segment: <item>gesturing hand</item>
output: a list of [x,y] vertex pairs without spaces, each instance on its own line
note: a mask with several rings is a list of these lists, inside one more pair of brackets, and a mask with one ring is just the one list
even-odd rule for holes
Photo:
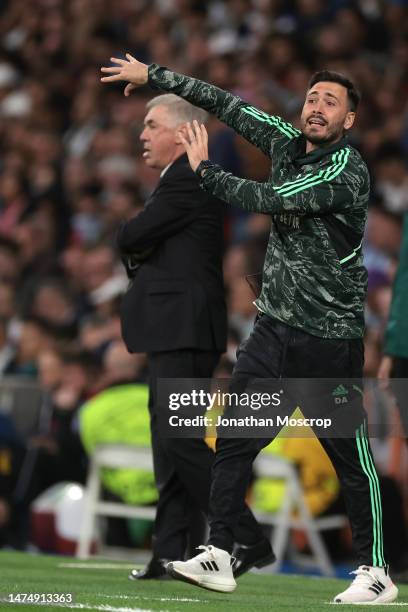
[[116,58],[110,58],[111,62],[118,65],[111,67],[102,67],[101,72],[110,74],[113,76],[106,76],[101,78],[102,83],[103,82],[129,81],[124,90],[124,95],[128,97],[132,90],[147,83],[148,81],[148,66],[140,62],[130,54],[126,53],[127,60]]
[[181,129],[179,133],[181,141],[186,150],[191,168],[195,171],[202,160],[208,160],[208,132],[203,124],[199,125],[198,121],[194,120],[193,123],[193,127],[189,122]]

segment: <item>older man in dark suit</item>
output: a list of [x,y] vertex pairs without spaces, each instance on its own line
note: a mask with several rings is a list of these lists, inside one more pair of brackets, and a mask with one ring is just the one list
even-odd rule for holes
[[[158,413],[168,407],[159,405],[156,382],[161,378],[210,378],[225,347],[227,326],[222,271],[222,210],[219,202],[200,188],[197,178],[191,169],[179,136],[180,126],[195,119],[203,123],[206,113],[173,94],[157,96],[148,103],[143,132],[140,137],[144,145],[143,156],[147,165],[161,170],[160,180],[141,213],[121,226],[118,235],[118,246],[131,279],[130,286],[123,300],[121,312],[122,332],[129,352],[147,352],[150,377],[150,398],[149,403],[155,475],[159,493],[158,506],[154,529],[153,556],[145,570],[131,572],[130,579],[158,578],[165,574],[166,561],[184,558],[191,519],[208,509],[213,454],[202,439],[171,439],[161,436],[158,425]],[[256,565],[271,561],[273,555],[269,543],[263,536],[248,508],[243,516],[236,538],[243,545],[237,549],[237,575]]]

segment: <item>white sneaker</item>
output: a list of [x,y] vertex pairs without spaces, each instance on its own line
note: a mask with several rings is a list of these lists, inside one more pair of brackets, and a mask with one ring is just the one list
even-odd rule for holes
[[195,557],[185,562],[179,561],[172,561],[167,564],[166,570],[173,578],[187,582],[210,590],[222,592],[230,592],[234,591],[237,585],[233,575],[231,562],[233,557],[227,552],[213,546],[204,546],[202,545],[197,548],[204,551]]
[[390,578],[382,567],[371,567],[362,565],[356,571],[350,572],[356,576],[349,588],[337,595],[334,599],[334,603],[364,604],[373,605],[392,602],[397,598],[398,590]]

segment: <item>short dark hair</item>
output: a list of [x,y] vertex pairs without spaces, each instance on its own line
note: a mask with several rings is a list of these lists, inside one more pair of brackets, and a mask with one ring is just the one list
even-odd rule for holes
[[315,73],[311,78],[308,85],[308,89],[309,89],[319,82],[332,82],[340,84],[347,89],[347,91],[350,109],[353,113],[356,111],[362,96],[352,81],[342,74],[334,71],[323,70]]

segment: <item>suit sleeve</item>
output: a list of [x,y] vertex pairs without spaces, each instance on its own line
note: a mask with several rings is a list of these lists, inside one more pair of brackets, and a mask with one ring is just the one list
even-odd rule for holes
[[142,253],[154,248],[167,238],[179,232],[193,221],[199,212],[200,201],[204,199],[201,191],[193,184],[194,178],[187,178],[181,175],[168,181],[158,190],[152,203],[134,218],[122,224],[118,230],[117,243],[119,250],[124,254]]
[[149,66],[149,83],[152,87],[173,93],[185,99],[194,105],[199,107],[216,116],[224,123],[232,128],[247,140],[262,150],[270,158],[276,146],[283,146],[292,139],[300,135],[300,131],[294,128],[291,124],[284,121],[279,117],[270,115],[248,104],[238,97],[219,88],[202,81],[173,72],[164,67],[153,64]]
[[271,183],[262,183],[238,178],[229,173],[225,172],[217,165],[207,166],[200,183],[203,188],[222,200],[250,212],[265,213],[271,214],[288,212],[301,215],[327,213],[342,210],[354,204],[361,196],[365,178],[348,165],[348,156],[347,152],[337,152],[333,157],[332,163],[325,168],[280,185],[275,185]]

